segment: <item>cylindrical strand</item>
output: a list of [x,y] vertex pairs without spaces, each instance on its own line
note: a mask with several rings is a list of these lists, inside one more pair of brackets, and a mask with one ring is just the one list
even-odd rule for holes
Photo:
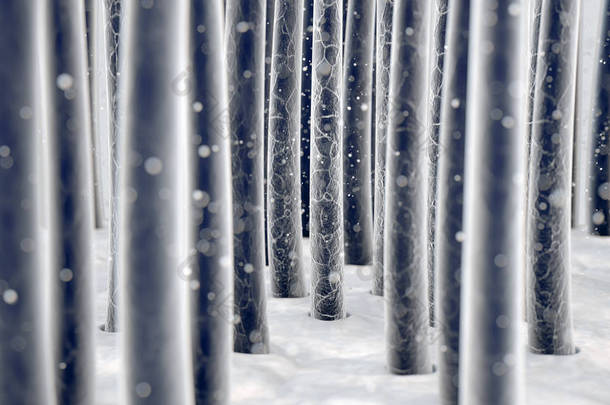
[[55,381],[58,401],[62,404],[89,404],[94,402],[95,376],[93,284],[94,280],[92,257],[92,231],[94,227],[92,184],[90,100],[87,67],[84,3],[77,0],[49,0],[44,10],[49,69],[45,72],[46,90],[49,95],[49,143],[50,219],[51,269],[54,316],[52,323],[54,343]]
[[447,27],[447,45],[444,64],[443,97],[441,103],[441,124],[439,138],[438,183],[438,210],[437,215],[435,272],[437,283],[435,293],[437,299],[436,312],[439,331],[438,354],[439,392],[443,405],[458,405],[459,372],[460,308],[462,244],[464,239],[463,224],[464,179],[465,163],[466,108],[468,73],[468,57],[470,0],[451,0],[448,8]]
[[265,102],[264,109],[264,116],[263,120],[264,124],[263,139],[264,149],[263,153],[264,157],[264,216],[265,238],[265,265],[269,266],[269,251],[268,216],[267,209],[268,205],[267,194],[268,191],[267,186],[268,181],[266,168],[268,167],[267,156],[268,158],[268,134],[269,112],[270,89],[271,77],[271,66],[273,39],[274,21],[274,14],[275,0],[266,0],[266,6],[265,41],[265,56],[264,79]]
[[[577,38],[575,85],[574,108],[574,125],[573,134],[572,163],[571,204],[570,222],[573,230],[581,226],[579,219],[580,215],[580,203],[579,192],[582,187],[581,177],[582,171],[579,166],[584,166],[591,170],[592,165],[581,165],[580,160],[582,140],[587,139],[586,132],[588,131],[583,131],[581,123],[584,121],[586,113],[583,107],[583,100],[581,88],[583,87],[583,76],[582,71],[585,52],[583,45],[583,33],[585,24],[579,23]],[[583,20],[583,3],[580,1],[579,18]]]
[[314,318],[324,320],[334,320],[344,318],[346,314],[344,305],[343,278],[344,249],[343,240],[342,185],[343,180],[341,84],[342,80],[342,36],[343,6],[341,0],[315,0],[314,5],[312,72],[311,120],[310,201],[310,230],[312,265],[311,273],[312,291],[312,305],[311,314]]
[[435,261],[436,220],[438,200],[437,196],[438,178],[438,156],[440,151],[439,141],[443,75],[443,70],[445,51],[448,0],[433,0],[431,14],[432,28],[432,34],[430,46],[430,86],[428,119],[429,145],[428,155],[429,161],[428,195],[428,286],[430,315],[431,325],[434,325],[434,305],[435,277],[434,273]]
[[592,119],[592,147],[593,157],[590,168],[590,194],[591,198],[590,223],[591,234],[610,237],[610,161],[609,157],[610,151],[610,37],[609,31],[610,27],[609,21],[610,17],[610,2],[605,2],[601,18],[601,35],[597,50],[597,74],[593,89],[594,100]]
[[105,219],[104,214],[105,209],[104,204],[102,185],[101,166],[101,158],[100,154],[101,148],[99,133],[95,124],[97,116],[94,112],[97,103],[95,102],[93,89],[95,84],[94,63],[95,57],[94,53],[95,49],[94,42],[96,38],[95,32],[97,13],[100,8],[97,8],[94,0],[84,0],[85,16],[86,44],[87,62],[87,78],[89,82],[90,93],[89,91],[90,99],[89,105],[91,109],[90,113],[91,119],[91,152],[92,156],[91,160],[92,168],[92,184],[94,208],[94,223],[96,228],[103,228]]
[[375,215],[375,158],[376,154],[375,135],[376,99],[376,75],[377,39],[376,5],[375,7],[374,16],[373,41],[372,78],[371,101],[371,125],[369,134],[370,138],[371,152],[370,150],[371,159],[370,157],[371,172],[370,185],[371,189],[372,211],[373,218],[372,223],[373,235],[371,236],[373,241],[370,264],[374,264],[374,237]]
[[303,297],[306,293],[302,257],[302,242],[300,172],[300,145],[301,127],[300,111],[301,94],[300,89],[301,77],[303,0],[276,0],[275,9],[275,20],[272,56],[269,114],[268,201],[271,288],[275,297]]
[[266,4],[264,0],[229,0],[227,6],[225,34],[228,66],[229,122],[232,156],[233,212],[234,226],[234,296],[235,314],[239,316],[240,322],[235,324],[234,351],[246,353],[267,353],[269,349],[264,280],[265,256],[264,211],[264,142],[264,45]]
[[[540,29],[542,0],[533,0],[528,3],[528,34],[527,53],[528,59],[527,80],[527,114],[526,118],[527,126],[527,142],[525,158],[527,170],[526,175],[526,191],[529,190],[529,161],[531,144],[531,140],[533,128],[535,89],[538,54],[538,48],[540,33]],[[528,209],[529,199],[527,191],[524,195],[526,211]],[[526,232],[528,226],[526,222]]]
[[193,357],[195,404],[200,405],[229,403],[229,374],[233,324],[234,318],[232,301],[233,289],[232,247],[233,233],[231,218],[231,203],[230,142],[228,137],[227,82],[224,56],[223,35],[222,0],[191,0],[190,30],[192,75],[194,93],[190,101],[192,105],[192,122],[194,134],[190,144],[194,176],[191,194],[193,221],[190,231],[195,247],[193,260],[187,260],[186,266],[193,262],[193,272],[188,279],[191,292],[191,329]]
[[38,3],[20,0],[13,0],[4,2],[0,18],[0,82],[4,84],[0,101],[0,196],[0,332],[0,404],[55,404],[55,399],[50,397],[51,379],[47,368],[43,318],[47,304],[43,299],[44,278],[43,273],[44,251],[41,233],[39,229],[41,201],[43,197],[41,171],[39,167],[41,138],[40,129],[41,120],[40,85],[37,75],[38,60],[36,40]]
[[525,58],[523,58],[525,1],[501,1],[473,0],[471,4],[470,39],[469,47],[464,221],[465,225],[465,242],[462,261],[462,282],[460,340],[460,382],[459,403],[471,405],[504,405],[524,403],[524,351],[519,331],[522,313],[524,234],[525,151],[526,147],[525,98]]
[[427,218],[427,143],[426,120],[428,108],[428,31],[430,4],[428,0],[395,0],[393,20],[389,105],[390,104],[387,138],[386,165],[385,253],[384,257],[385,271],[384,283],[387,361],[390,372],[398,374],[420,374],[432,372],[432,366],[428,344],[428,331],[429,317],[427,271]]
[[534,114],[530,151],[530,165],[528,219],[528,258],[527,299],[528,305],[529,347],[533,352],[548,354],[573,354],[575,349],[573,339],[570,288],[570,231],[572,168],[572,147],[573,143],[577,40],[578,32],[579,0],[543,0],[538,53]]
[[540,35],[540,31],[542,0],[532,0],[528,6],[530,8],[528,16],[529,25],[528,52],[529,59],[527,80],[528,92],[527,104],[528,112],[527,120],[528,130],[528,158],[529,156],[529,147],[533,123],[534,104],[536,77],[539,39]]
[[373,274],[372,293],[379,296],[383,295],[384,285],[383,281],[384,273],[384,236],[386,157],[386,141],[388,121],[389,105],[388,101],[390,77],[391,55],[392,21],[394,0],[377,0],[376,12],[377,16],[376,22],[377,26],[376,33],[376,81],[375,88],[376,103],[375,126],[375,189],[373,265]]
[[375,12],[375,1],[348,0],[347,24],[346,31],[342,96],[343,120],[343,203],[345,258],[345,264],[367,265],[372,263],[373,245],[373,236],[371,174],[371,114]]
[[121,77],[119,83],[119,161],[120,173],[119,196],[119,264],[121,308],[123,387],[123,401],[127,404],[188,404],[186,386],[191,379],[186,356],[188,341],[183,325],[185,319],[182,281],[177,273],[179,268],[178,226],[179,206],[179,184],[184,175],[178,172],[180,138],[186,129],[183,117],[184,94],[176,91],[174,82],[184,68],[179,62],[186,53],[185,0],[178,1],[136,2],[128,1],[123,3],[121,22]]
[[121,0],[105,0],[106,12],[105,10],[106,31],[108,88],[110,109],[109,139],[111,178],[110,219],[109,244],[110,252],[109,256],[108,305],[104,330],[108,332],[116,332],[118,328],[118,293],[119,289],[118,282],[119,278],[118,271],[118,216],[119,202],[118,198],[119,190],[118,139],[117,135],[118,113],[118,101],[117,82],[119,70],[118,57],[121,10]]
[[109,163],[110,165],[109,148],[109,130],[110,120],[108,70],[106,14],[106,1],[99,1],[87,0],[85,4],[89,9],[87,14],[89,55],[89,75],[91,90],[91,114],[94,156],[94,177],[95,187],[98,191],[95,200],[96,228],[106,228],[110,218],[109,203],[111,196]]

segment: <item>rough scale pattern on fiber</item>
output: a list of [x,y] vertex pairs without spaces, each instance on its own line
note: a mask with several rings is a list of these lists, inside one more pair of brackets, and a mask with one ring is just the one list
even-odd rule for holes
[[346,316],[343,299],[343,265],[344,259],[342,201],[342,122],[341,99],[342,64],[342,3],[338,0],[315,0],[314,5],[314,16],[312,70],[312,85],[310,185],[310,227],[312,266],[312,316],[317,319],[333,320],[342,318]]
[[427,231],[426,227],[427,195],[426,125],[428,76],[427,71],[428,50],[427,43],[430,5],[428,0],[396,0],[394,8],[392,42],[392,63],[390,77],[389,111],[390,117],[387,136],[386,169],[385,256],[384,296],[386,301],[386,345],[388,367],[391,372],[399,374],[420,374],[432,372],[432,367],[428,344],[429,311],[426,255],[427,251]]
[[302,297],[307,293],[304,281],[302,254],[302,234],[300,196],[300,144],[301,58],[303,7],[302,0],[277,0],[275,7],[275,22],[273,45],[273,58],[271,64],[271,75],[269,115],[268,200],[269,235],[268,233],[272,295],[280,297]]
[[110,227],[110,250],[109,259],[110,265],[108,287],[108,307],[104,329],[108,332],[116,332],[118,328],[118,294],[119,290],[118,281],[118,211],[119,176],[118,155],[118,140],[117,136],[118,106],[117,78],[118,72],[118,56],[121,9],[121,0],[105,0],[106,39],[108,60],[108,67],[109,93],[111,114],[110,130],[110,144],[111,186]]
[[530,167],[528,217],[528,318],[530,350],[538,353],[553,354],[573,354],[575,349],[573,339],[570,288],[570,231],[572,168],[572,154],[574,119],[576,64],[579,12],[579,0],[543,0],[534,103],[534,115],[530,151]]
[[428,260],[428,282],[431,325],[434,325],[435,311],[435,276],[434,272],[435,266],[436,221],[438,200],[437,194],[438,182],[438,162],[441,145],[439,143],[439,135],[441,127],[441,106],[443,86],[443,68],[444,64],[448,0],[433,0],[431,13],[432,35],[430,42],[430,86],[428,120],[429,144],[428,156],[429,160],[428,189]]
[[231,141],[232,163],[234,247],[234,297],[235,313],[240,321],[235,323],[234,340],[234,351],[246,353],[268,353],[269,343],[264,285],[265,251],[264,218],[264,139],[264,45],[266,4],[264,0],[229,0],[227,4],[225,34],[227,57],[229,108],[229,132]]

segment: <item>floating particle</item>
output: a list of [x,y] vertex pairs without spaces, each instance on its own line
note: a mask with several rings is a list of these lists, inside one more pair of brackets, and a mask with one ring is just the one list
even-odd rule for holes
[[145,160],[144,165],[146,172],[151,175],[156,175],[160,174],[163,168],[162,160],[156,157],[150,157]]

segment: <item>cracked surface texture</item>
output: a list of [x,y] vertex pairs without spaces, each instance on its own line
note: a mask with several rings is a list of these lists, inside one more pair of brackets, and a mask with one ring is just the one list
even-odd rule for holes
[[427,171],[426,149],[427,79],[429,0],[397,0],[394,7],[392,41],[392,64],[390,76],[389,112],[390,116],[387,138],[386,173],[385,252],[384,261],[385,265],[384,294],[386,302],[386,346],[388,367],[391,372],[399,374],[421,374],[433,372],[428,345],[428,296],[426,255]]
[[229,0],[227,4],[225,33],[227,57],[229,107],[229,130],[231,142],[232,162],[234,249],[234,297],[235,313],[239,321],[235,323],[234,340],[234,351],[248,353],[267,353],[269,349],[264,283],[265,252],[263,184],[264,178],[263,122],[264,116],[264,45],[266,4],[264,0]]
[[543,2],[537,65],[534,116],[530,152],[530,167],[528,217],[528,307],[529,347],[533,352],[548,354],[573,354],[575,349],[573,341],[570,288],[570,205],[572,174],[572,151],[574,120],[577,37],[578,32],[579,0],[549,0]]
[[302,254],[302,244],[300,170],[300,100],[303,4],[302,0],[277,0],[275,7],[275,25],[273,43],[273,55],[271,72],[269,124],[268,203],[271,287],[274,296],[283,297],[303,297],[306,293],[303,271]]
[[534,103],[536,82],[536,70],[538,55],[538,48],[540,33],[541,9],[543,0],[534,0],[530,2],[528,18],[529,32],[528,55],[529,59],[528,64],[528,97],[527,101],[528,113],[527,119],[528,133],[528,152],[527,157],[529,157],[529,149],[531,141],[531,135],[533,124]]
[[342,95],[343,121],[343,209],[345,256],[345,264],[367,265],[372,263],[373,237],[371,175],[371,140],[373,60],[375,14],[375,1],[349,0],[346,19],[347,23],[345,30],[344,63]]
[[429,145],[428,155],[429,161],[428,188],[428,265],[428,282],[431,326],[433,325],[435,314],[434,305],[435,277],[434,273],[435,265],[436,221],[438,201],[437,195],[438,179],[438,162],[440,150],[439,140],[443,83],[443,71],[445,52],[445,47],[448,0],[433,0],[431,8],[432,34],[430,48],[430,65],[432,69],[430,75],[430,86],[428,119]]
[[110,266],[107,316],[104,327],[107,332],[116,332],[118,328],[118,295],[119,291],[118,280],[118,207],[119,179],[117,125],[118,118],[117,101],[118,54],[121,10],[121,0],[105,0],[106,41],[108,60],[107,75],[108,73],[110,106],[111,110],[110,119],[110,140],[111,182],[110,237],[110,252],[109,256]]
[[[538,56],[538,48],[540,32],[540,28],[542,0],[534,0],[529,3],[528,24],[529,35],[528,42],[528,58],[527,89],[528,93],[527,102],[527,148],[525,157],[528,167],[531,147],[531,142],[533,127],[533,121],[536,78],[536,68]],[[529,180],[530,172],[528,168],[526,183],[527,191],[524,196],[527,210],[529,202]]]
[[310,180],[310,227],[312,270],[312,307],[311,314],[315,319],[330,320],[344,318],[346,314],[343,301],[343,269],[344,255],[342,211],[342,118],[341,99],[342,63],[342,3],[337,0],[315,0],[314,5],[313,45],[312,58],[312,98]]

